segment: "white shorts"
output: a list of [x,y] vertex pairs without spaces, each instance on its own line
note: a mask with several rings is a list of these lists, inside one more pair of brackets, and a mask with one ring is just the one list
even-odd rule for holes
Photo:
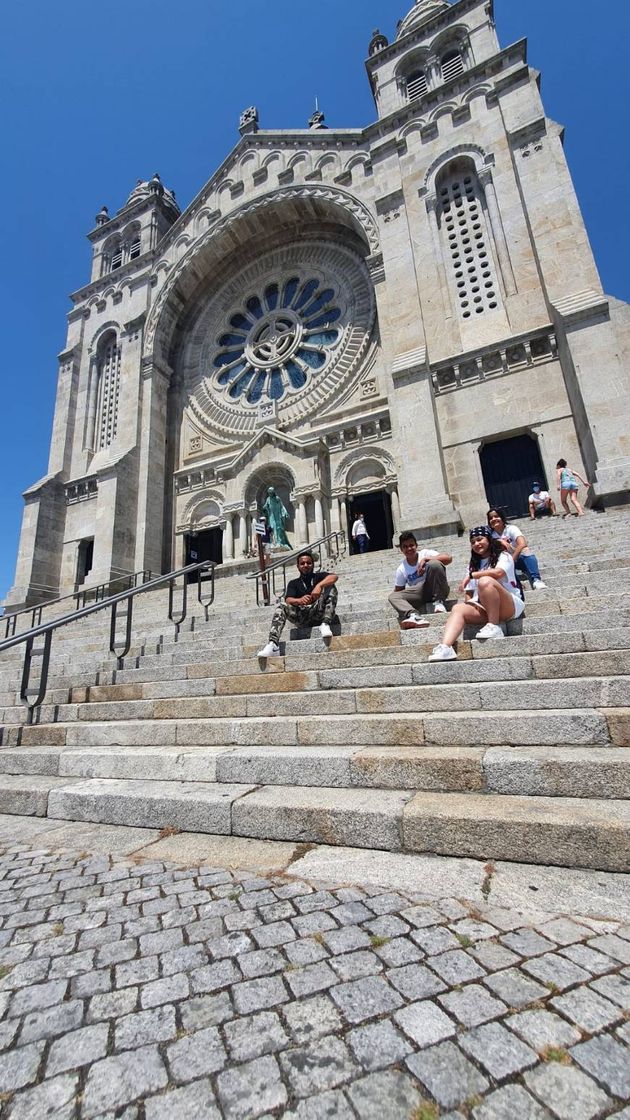
[[516,594],[511,594],[514,601],[515,610],[512,617],[515,619],[520,617],[523,613],[525,609],[525,603],[521,597]]

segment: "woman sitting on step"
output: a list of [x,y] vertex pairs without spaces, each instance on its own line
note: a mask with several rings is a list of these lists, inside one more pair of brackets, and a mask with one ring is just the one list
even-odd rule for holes
[[466,624],[475,625],[485,623],[475,636],[480,640],[495,640],[505,638],[500,623],[522,616],[524,604],[519,592],[513,560],[500,539],[495,537],[491,528],[487,525],[476,527],[470,530],[471,554],[468,572],[459,588],[466,593],[466,601],[455,605],[449,615],[441,643],[433,649],[428,661],[443,661],[457,658],[453,645],[461,635]]
[[524,573],[528,579],[533,590],[545,589],[546,585],[541,578],[537,558],[528,546],[527,540],[518,526],[514,524],[508,524],[504,515],[498,508],[488,509],[487,518],[488,524],[493,531],[493,535],[502,541],[506,549],[512,557],[516,571]]

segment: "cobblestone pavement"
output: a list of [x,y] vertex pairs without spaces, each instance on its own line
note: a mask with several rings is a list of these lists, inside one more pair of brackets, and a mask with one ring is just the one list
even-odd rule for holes
[[613,1115],[630,1120],[630,924],[560,917],[524,927],[518,911],[486,907],[483,913],[454,899],[433,900],[374,887],[339,886],[329,889],[282,874],[264,878],[208,866],[185,868],[163,862],[47,850],[20,843],[0,854],[0,1115],[3,1120],[156,1120],[281,1117],[303,1120],[431,1120],[436,1116],[482,1120],[586,1120]]

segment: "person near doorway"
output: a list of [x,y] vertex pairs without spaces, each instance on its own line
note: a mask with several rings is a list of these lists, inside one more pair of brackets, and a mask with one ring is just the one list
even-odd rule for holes
[[332,636],[331,625],[335,616],[338,593],[335,585],[338,578],[336,574],[322,571],[315,572],[313,555],[308,551],[302,551],[297,558],[299,577],[288,582],[284,602],[279,604],[273,616],[267,644],[258,653],[258,657],[265,658],[280,655],[279,643],[281,635],[287,620],[301,627],[311,627],[318,625],[322,638],[328,641]]
[[557,475],[557,487],[560,493],[561,503],[565,512],[562,515],[563,519],[571,514],[567,499],[569,499],[575,510],[575,516],[584,516],[584,511],[577,497],[580,482],[583,486],[588,487],[589,483],[576,472],[567,466],[567,461],[562,458],[556,463]]
[[532,489],[528,499],[529,513],[531,519],[534,520],[539,517],[546,516],[556,516],[556,507],[549,492],[542,489],[539,482],[533,482]]
[[546,585],[542,580],[536,556],[528,546],[527,540],[518,526],[514,524],[508,524],[504,515],[499,509],[494,508],[487,511],[487,521],[495,538],[501,540],[504,546],[511,556],[516,570],[525,574],[533,590],[540,590],[545,589]]
[[454,644],[462,633],[466,624],[477,625],[485,623],[475,636],[480,640],[497,640],[505,637],[500,623],[522,616],[524,603],[519,593],[513,561],[500,539],[495,537],[489,525],[475,527],[470,531],[471,555],[467,573],[459,588],[466,593],[466,601],[458,603],[452,608],[441,642],[433,650],[428,660],[433,662],[457,659]]
[[356,516],[355,520],[352,526],[352,538],[356,548],[360,554],[364,554],[368,550],[370,538],[365,523],[364,514],[360,511]]
[[399,538],[399,546],[403,556],[402,562],[396,570],[393,591],[389,597],[389,602],[398,614],[401,629],[414,629],[429,626],[429,620],[418,613],[422,606],[432,603],[434,613],[446,612],[444,600],[448,597],[449,587],[445,567],[452,562],[452,556],[444,552],[428,549],[418,549],[416,537],[412,532],[402,532]]

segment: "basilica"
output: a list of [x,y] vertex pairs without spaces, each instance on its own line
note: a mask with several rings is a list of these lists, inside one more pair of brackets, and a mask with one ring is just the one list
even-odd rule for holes
[[374,100],[374,120],[367,127],[329,128],[319,111],[299,130],[267,129],[253,105],[242,112],[236,145],[183,211],[159,174],[138,182],[116,214],[102,208],[88,237],[93,250],[91,278],[73,294],[59,376],[48,473],[27,490],[15,582],[6,601],[11,608],[138,571],[167,572],[199,557],[237,568],[251,550],[252,530],[272,487],[286,510],[286,532],[291,545],[303,545],[348,527],[357,511],[364,512],[374,548],[389,548],[400,529],[412,529],[421,540],[455,534],[484,515],[488,499],[516,516],[525,512],[532,479],[553,487],[556,461],[561,455],[590,482],[589,503],[600,508],[623,503],[630,494],[629,306],[604,294],[563,151],[563,128],[544,114],[537,71],[528,65],[526,41],[499,45],[490,0],[417,0],[391,36],[366,29],[366,69]]

